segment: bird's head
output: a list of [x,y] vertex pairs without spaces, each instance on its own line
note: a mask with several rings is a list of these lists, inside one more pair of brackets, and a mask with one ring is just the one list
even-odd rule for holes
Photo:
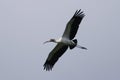
[[44,42],[44,44],[50,42],[55,42],[56,44],[56,40],[55,39],[51,39],[49,40]]

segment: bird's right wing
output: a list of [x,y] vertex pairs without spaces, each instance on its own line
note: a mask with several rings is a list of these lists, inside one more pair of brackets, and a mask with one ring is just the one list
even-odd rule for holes
[[45,70],[47,71],[52,70],[52,69],[54,65],[57,61],[63,54],[68,48],[68,46],[61,43],[58,43],[54,49],[52,50],[48,56],[48,57],[44,65],[43,65]]

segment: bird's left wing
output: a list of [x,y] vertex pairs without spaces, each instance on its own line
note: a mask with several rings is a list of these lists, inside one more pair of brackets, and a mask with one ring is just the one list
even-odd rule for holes
[[85,15],[84,15],[83,11],[80,10],[82,9],[78,10],[77,10],[69,22],[67,23],[66,28],[62,37],[66,37],[70,39],[71,40],[74,38],[78,30],[79,26],[79,24],[80,24],[82,20]]
[[52,69],[54,65],[57,61],[63,54],[68,48],[68,46],[61,43],[58,43],[54,49],[52,50],[48,56],[48,57],[44,65],[43,65],[45,70],[47,71],[52,70]]

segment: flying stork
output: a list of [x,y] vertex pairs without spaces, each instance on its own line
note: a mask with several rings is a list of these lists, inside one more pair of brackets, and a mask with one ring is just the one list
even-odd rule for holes
[[78,30],[79,26],[79,24],[80,24],[82,20],[85,15],[84,15],[83,10],[82,12],[80,8],[80,10],[76,10],[75,14],[73,16],[69,22],[67,23],[66,28],[61,38],[57,39],[58,40],[54,39],[49,39],[51,40],[47,41],[43,43],[52,42],[57,43],[56,47],[50,52],[46,61],[43,66],[44,66],[44,70],[48,71],[52,70],[52,69],[54,65],[63,54],[68,48],[69,46],[70,49],[74,49],[72,48],[76,47],[87,50],[88,49],[77,44],[77,39],[74,39],[75,36]]

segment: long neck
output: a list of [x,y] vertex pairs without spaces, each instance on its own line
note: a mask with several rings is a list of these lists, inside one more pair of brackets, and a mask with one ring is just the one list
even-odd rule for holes
[[54,41],[57,43],[60,43],[62,40],[62,38],[60,38]]

